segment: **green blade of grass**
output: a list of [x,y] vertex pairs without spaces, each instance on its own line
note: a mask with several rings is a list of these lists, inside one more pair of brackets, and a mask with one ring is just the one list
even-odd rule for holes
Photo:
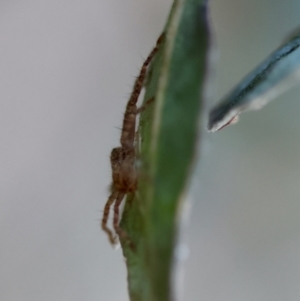
[[290,37],[276,50],[272,53],[260,64],[251,72],[231,91],[211,110],[209,118],[208,130],[214,132],[219,130],[232,123],[237,121],[238,115],[243,112],[249,110],[256,110],[261,108],[293,85],[298,84],[300,79],[300,31],[298,27],[296,32]]
[[132,301],[170,301],[176,299],[174,295],[174,277],[175,251],[182,207],[185,200],[185,193],[188,186],[199,143],[199,126],[202,120],[203,112],[203,99],[207,69],[207,65],[209,46],[209,33],[207,17],[207,0],[187,0],[174,2],[165,30],[165,40],[150,69],[146,86],[145,101],[154,97],[154,103],[142,113],[139,129],[140,147],[139,159],[141,162],[139,170],[138,191],[127,199],[120,226],[128,233],[136,247],[134,252],[125,240],[121,242],[127,265],[129,292]]

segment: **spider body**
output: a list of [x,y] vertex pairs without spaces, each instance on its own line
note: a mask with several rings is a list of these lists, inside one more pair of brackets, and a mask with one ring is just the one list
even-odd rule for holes
[[[116,244],[117,240],[117,236],[124,239],[128,239],[131,243],[131,247],[133,245],[126,232],[119,227],[119,207],[123,199],[127,193],[135,193],[138,184],[137,177],[138,172],[136,166],[136,150],[135,146],[136,124],[137,115],[144,110],[147,105],[154,100],[153,98],[145,103],[141,108],[137,109],[137,102],[144,83],[147,72],[147,68],[153,58],[158,50],[165,34],[162,34],[158,39],[156,45],[151,52],[143,64],[140,73],[135,82],[132,94],[127,104],[124,115],[120,141],[121,146],[113,149],[110,156],[112,175],[111,195],[109,197],[105,205],[102,221],[102,229],[107,233],[109,240],[112,244]],[[112,230],[107,227],[107,224],[110,208],[114,202],[113,227],[117,235],[116,237],[113,233]]]
[[112,180],[114,184],[114,189],[122,193],[126,193],[133,192],[137,189],[137,172],[135,166],[135,148],[130,148],[119,147],[113,149],[111,153],[111,167],[113,172],[112,175]]

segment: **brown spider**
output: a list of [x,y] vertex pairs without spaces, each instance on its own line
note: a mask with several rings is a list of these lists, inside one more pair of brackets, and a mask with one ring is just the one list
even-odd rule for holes
[[[112,178],[111,193],[105,205],[102,221],[102,228],[107,234],[110,242],[114,245],[117,241],[117,237],[130,240],[127,234],[119,225],[119,208],[122,201],[126,194],[135,192],[137,188],[137,178],[136,157],[135,144],[136,118],[139,113],[144,110],[146,105],[153,101],[153,98],[146,102],[141,108],[137,109],[137,102],[144,83],[147,72],[147,68],[158,50],[165,34],[162,34],[158,39],[156,45],[151,52],[143,64],[140,73],[135,82],[132,94],[127,104],[124,115],[120,141],[121,146],[113,149],[110,156],[110,159],[112,171]],[[112,230],[107,227],[107,224],[110,208],[114,202],[113,227],[117,235],[113,234]]]

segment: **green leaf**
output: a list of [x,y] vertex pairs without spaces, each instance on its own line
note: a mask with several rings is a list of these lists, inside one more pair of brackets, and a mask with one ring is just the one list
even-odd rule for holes
[[300,82],[300,32],[298,28],[297,31],[290,37],[275,51],[271,54],[256,68],[250,73],[210,112],[208,130],[214,132],[219,130],[232,123],[237,121],[238,115],[242,112],[248,110],[256,110],[261,108],[270,101],[293,85]]
[[203,103],[209,46],[209,32],[207,16],[207,3],[203,0],[187,0],[174,2],[165,30],[165,39],[148,73],[146,88],[145,102],[154,97],[154,101],[141,115],[138,135],[140,142],[138,191],[134,195],[128,196],[120,225],[129,235],[135,246],[135,250],[131,249],[127,241],[121,241],[124,255],[127,263],[129,292],[132,301],[167,301],[174,300],[175,289],[174,284],[174,266],[176,262],[175,252],[180,224],[180,218],[187,188],[195,162],[199,140],[200,125],[203,117]]

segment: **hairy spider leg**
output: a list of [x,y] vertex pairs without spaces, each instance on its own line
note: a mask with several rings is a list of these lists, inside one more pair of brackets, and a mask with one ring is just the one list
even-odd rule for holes
[[156,98],[153,97],[149,99],[139,108],[137,108],[136,113],[139,114],[145,110],[148,106],[149,105],[154,102],[154,99]]
[[119,225],[119,217],[120,219],[119,209],[123,199],[125,197],[125,193],[120,193],[117,198],[114,205],[114,209],[113,226],[115,231],[118,236],[119,236],[120,240],[127,240],[133,247],[133,243],[129,237],[126,231],[123,230]]
[[127,104],[124,116],[123,123],[122,132],[120,141],[122,146],[127,147],[132,147],[134,140],[135,136],[136,118],[137,113],[138,115],[137,103],[141,90],[142,90],[147,71],[148,66],[157,52],[161,43],[162,43],[164,36],[164,32],[158,39],[155,46],[143,64],[141,68],[140,73],[135,82],[132,94]]
[[113,190],[107,201],[105,205],[102,221],[101,226],[102,226],[102,230],[106,232],[108,236],[109,240],[111,244],[115,244],[115,238],[113,232],[107,227],[107,223],[111,206],[117,197],[118,196],[118,192]]

